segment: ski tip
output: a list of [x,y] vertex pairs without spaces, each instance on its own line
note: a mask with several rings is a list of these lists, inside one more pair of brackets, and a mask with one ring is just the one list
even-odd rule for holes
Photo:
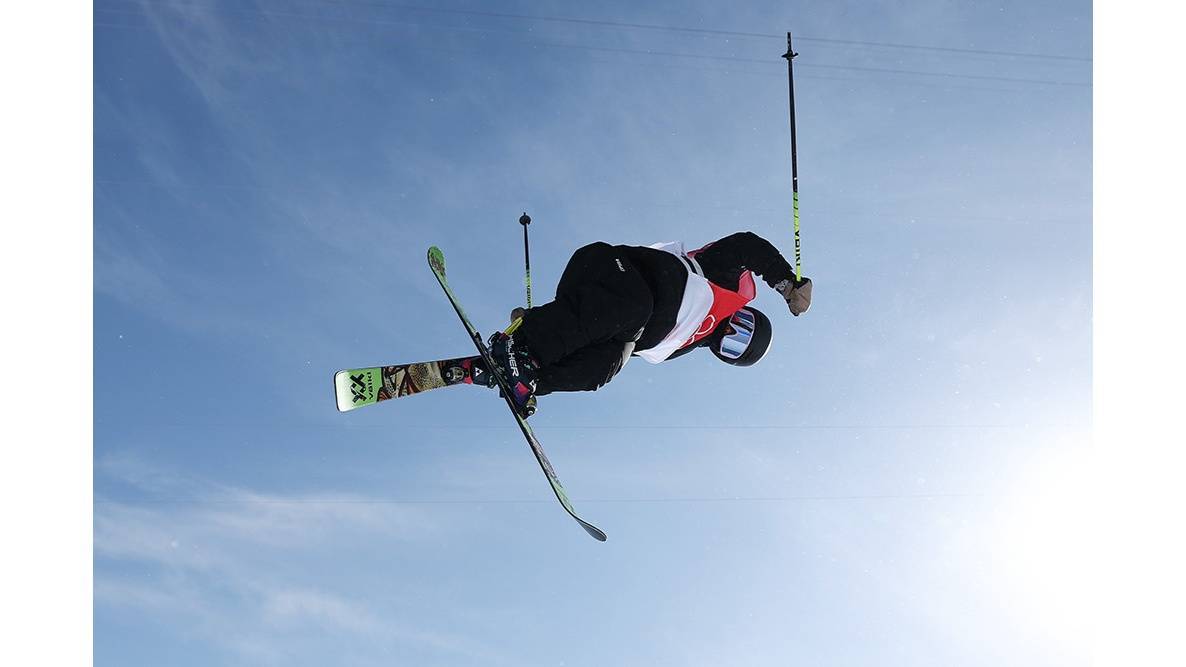
[[435,271],[443,275],[445,272],[445,259],[442,251],[437,246],[431,246],[427,252],[427,258],[431,268]]

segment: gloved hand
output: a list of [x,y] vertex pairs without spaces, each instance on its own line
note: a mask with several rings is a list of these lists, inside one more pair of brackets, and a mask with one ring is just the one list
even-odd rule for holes
[[808,277],[795,281],[785,279],[776,284],[775,288],[784,298],[792,315],[797,316],[807,311],[810,307],[812,294],[812,282]]

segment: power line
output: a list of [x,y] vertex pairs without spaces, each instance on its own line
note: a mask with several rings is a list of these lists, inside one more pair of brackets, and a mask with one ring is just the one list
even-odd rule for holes
[[851,40],[827,38],[802,37],[796,36],[795,40],[843,44],[932,51],[984,55],[1060,60],[1082,62],[1092,62],[1092,58],[1086,57],[1018,52],[931,46]]
[[[451,15],[464,15],[621,28],[764,39],[783,39],[786,33],[774,34],[686,27],[540,15],[519,14],[418,6],[356,0],[307,0],[307,4],[316,4],[336,6],[358,6]],[[795,40],[828,44],[978,55],[997,57],[1042,59],[1074,62],[1092,62],[1092,58],[1066,55],[953,47],[796,35]],[[202,7],[213,11],[270,16],[373,23],[399,23],[379,20],[317,16],[261,11],[228,10],[208,4],[192,2],[186,3],[167,0],[156,0],[150,4],[180,7]],[[96,11],[119,11],[97,7]]]
[[[468,505],[483,504],[500,505],[523,504],[555,504],[553,499],[405,499],[387,498],[365,499],[326,499],[304,498],[283,499],[267,498],[223,499],[177,498],[149,498],[126,501],[94,499],[93,505],[135,505],[158,504],[199,505],[374,505]],[[572,498],[581,504],[652,504],[735,503],[751,502],[760,503],[784,502],[880,500],[921,500],[1002,497],[998,494],[976,493],[903,493],[897,494],[801,495],[775,496],[719,496],[650,498],[646,497],[624,498]]]
[[[983,75],[960,74],[947,72],[932,72],[886,68],[839,65],[817,64],[808,62],[799,64],[803,67],[911,75],[997,81],[1017,83],[1027,83],[1091,87],[1092,83],[1032,79]],[[629,49],[614,47],[600,47],[549,42],[528,42],[530,43],[559,48],[573,48],[585,50],[634,54],[640,55],[673,57],[734,62],[757,63],[768,65],[783,65],[768,59],[658,51],[649,49]]]
[[803,63],[799,66],[809,67],[882,73],[906,74],[919,76],[944,77],[1019,83],[1027,83],[1084,87],[1092,87],[1090,82],[1073,82],[1053,80],[1030,79],[984,75],[959,74],[880,68]]
[[[776,34],[674,26],[578,18],[492,12],[428,7],[358,0],[320,0],[324,4],[352,5],[378,7],[435,13],[469,15],[597,26],[737,37],[769,39],[784,39],[785,33]],[[886,42],[804,36],[796,35],[794,40],[848,45],[984,55],[1091,62],[1092,58],[1086,57],[1025,52],[988,50]]]
[[[612,430],[665,430],[676,431],[699,430],[883,430],[1063,430],[1080,427],[1083,425],[1057,424],[934,424],[803,424],[799,425],[761,424],[641,424],[549,425],[542,427],[549,431]],[[302,424],[263,422],[160,422],[147,428],[165,428],[180,429],[217,427],[222,428],[273,428],[280,426],[290,429],[329,429],[346,431],[389,430],[393,428],[390,424],[356,424],[345,422],[336,423]],[[512,424],[399,424],[398,429],[443,431],[460,430],[474,430],[493,431],[518,429]]]
[[[1091,87],[1092,83],[1013,77],[1008,77],[899,69],[839,65],[804,62],[801,67],[852,71],[881,74],[895,74],[956,79],[1080,87]],[[521,39],[515,41],[526,45],[634,55],[669,57],[723,62],[750,63],[781,66],[781,62],[775,60],[702,54],[661,51],[650,49],[630,49],[618,47],[606,47]],[[323,22],[331,20],[335,21],[366,24],[413,25],[405,22],[319,16],[263,11],[229,10],[198,5],[222,12],[254,16],[311,20]],[[444,30],[480,32],[490,32],[490,29],[453,27],[442,28],[431,26]],[[99,9],[108,12],[141,15],[138,11]],[[119,26],[103,23],[94,23],[94,27],[139,27],[135,26]],[[161,4],[180,4],[176,3],[156,3]]]
[[[1052,218],[1022,218],[981,215],[971,215],[964,213],[939,212],[917,215],[907,211],[895,211],[892,216],[883,212],[876,213],[862,210],[843,210],[827,209],[819,213],[832,217],[857,217],[878,216],[890,223],[904,223],[957,220],[975,222],[991,222],[999,224],[1029,225],[1033,224],[1050,225],[1081,225],[1081,221]],[[93,179],[94,185],[135,186],[169,190],[200,190],[219,189],[235,191],[257,191],[283,193],[292,190],[273,186],[236,183],[163,183],[140,179],[113,179],[98,177]],[[637,208],[669,209],[699,211],[707,210],[732,212],[781,213],[784,208],[759,206],[695,203],[669,204],[665,203],[632,201],[599,201],[585,204],[590,207],[629,210]]]
[[[722,61],[749,62],[770,66],[770,61],[758,59],[749,59],[693,54],[666,53],[653,51],[633,50],[521,40],[516,40],[519,44],[536,45],[558,48],[653,55],[680,56]],[[1028,90],[1013,88],[989,87],[920,81],[882,80],[891,85],[899,85],[938,88],[944,90],[956,89],[1006,93],[1022,93]],[[767,76],[768,72],[730,67],[718,68],[690,65],[678,65],[670,63],[639,63],[634,66],[723,73],[731,75]],[[902,74],[977,79],[982,77],[949,73],[938,73],[903,70],[865,68],[804,63],[800,66],[841,69],[881,73],[885,72]],[[1006,82],[1091,87],[1091,83],[1040,80],[1013,78],[997,78],[998,81]],[[830,76],[807,73],[802,78],[852,84],[868,83],[870,79]],[[152,31],[152,26],[98,22],[94,22],[92,26],[99,28]],[[472,53],[468,50],[421,46],[416,49],[423,52],[462,53]],[[618,64],[610,60],[589,59],[588,62],[610,65]],[[440,28],[444,30],[462,30],[478,32],[488,32],[483,29],[461,28]],[[312,19],[312,17],[285,14],[280,17]],[[401,22],[390,22],[399,26],[420,25]],[[100,10],[110,12],[133,13],[120,10]],[[349,19],[335,19],[344,21]]]

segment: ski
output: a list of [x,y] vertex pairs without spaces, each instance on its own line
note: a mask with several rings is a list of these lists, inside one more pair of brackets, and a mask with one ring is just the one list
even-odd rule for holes
[[606,541],[607,537],[605,533],[595,526],[581,519],[576,513],[561,483],[533,431],[511,398],[511,391],[506,381],[498,372],[488,349],[481,336],[469,320],[447,282],[444,255],[440,249],[434,246],[429,248],[427,256],[429,265],[463,324],[468,334],[501,388],[502,395],[543,471],[547,477],[557,498],[570,516],[590,535],[599,541]]
[[465,383],[468,372],[463,364],[468,358],[457,358],[444,360],[341,370],[335,373],[334,380],[337,410],[345,412],[395,398],[399,398],[431,390]]

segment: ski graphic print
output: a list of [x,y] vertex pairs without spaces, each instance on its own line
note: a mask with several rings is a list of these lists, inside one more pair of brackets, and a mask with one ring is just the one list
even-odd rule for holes
[[557,498],[570,516],[577,521],[588,534],[599,541],[606,541],[607,537],[605,533],[595,526],[581,519],[576,513],[561,483],[533,431],[510,397],[511,393],[505,379],[498,373],[488,350],[480,335],[471,323],[448,284],[446,276],[444,255],[440,249],[434,246],[428,250],[428,262],[433,272],[463,324],[468,334],[486,363],[486,367],[492,371],[502,391],[502,395],[541,467],[548,479]]
[[431,390],[464,383],[468,374],[463,364],[466,358],[341,370],[336,373],[334,377],[337,410],[345,412],[395,398],[399,398]]

